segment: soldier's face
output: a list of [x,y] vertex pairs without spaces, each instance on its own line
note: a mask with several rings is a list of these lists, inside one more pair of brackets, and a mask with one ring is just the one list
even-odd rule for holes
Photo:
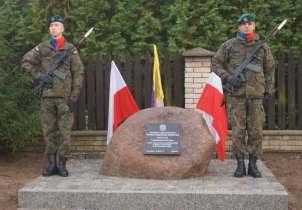
[[248,34],[249,33],[253,33],[255,30],[255,22],[251,21],[247,21],[249,22],[242,22],[239,26],[239,30],[240,32]]
[[49,30],[51,35],[56,38],[62,36],[63,30],[64,32],[64,27],[62,23],[60,22],[52,22],[49,27]]

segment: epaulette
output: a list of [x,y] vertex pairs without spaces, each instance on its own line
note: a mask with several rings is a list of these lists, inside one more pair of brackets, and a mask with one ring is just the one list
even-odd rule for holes
[[76,48],[75,48],[73,49],[72,50],[72,54],[75,54],[73,55],[78,54],[78,52]]

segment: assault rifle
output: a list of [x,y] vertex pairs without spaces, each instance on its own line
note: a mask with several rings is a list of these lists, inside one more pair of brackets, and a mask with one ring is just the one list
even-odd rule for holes
[[[70,48],[72,49],[62,51],[60,54],[58,54],[56,59],[53,65],[47,72],[42,74],[38,80],[37,84],[34,88],[33,93],[38,96],[42,96],[43,90],[46,89],[44,88],[49,89],[53,87],[53,81],[54,77],[56,77],[62,80],[65,80],[65,73],[59,68],[64,62],[74,48]],[[94,27],[92,27],[78,42],[76,45],[76,48],[80,48],[80,47],[87,37],[91,34],[94,29]]]
[[271,38],[276,36],[277,34],[286,23],[288,19],[285,19],[285,20],[274,28],[264,40],[265,41],[258,41],[254,47],[244,60],[234,71],[228,78],[226,82],[223,85],[223,89],[226,90],[227,94],[231,95],[240,87],[242,83],[246,82],[245,73],[250,69],[246,67],[256,58],[256,54],[258,50],[262,48],[265,43]]

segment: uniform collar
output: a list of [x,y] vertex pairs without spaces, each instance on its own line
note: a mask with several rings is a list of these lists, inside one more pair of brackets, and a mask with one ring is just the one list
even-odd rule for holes
[[256,42],[260,40],[260,38],[258,34],[256,32],[255,35],[252,41],[247,42],[240,37],[239,33],[238,31],[236,38],[241,42],[244,44],[248,45],[252,45]]
[[[68,50],[70,47],[70,42],[69,44],[65,38],[64,46],[60,49],[60,51],[64,50]],[[55,51],[57,50],[55,49],[51,46],[49,39],[48,41],[45,42],[47,43],[45,43],[47,47]]]

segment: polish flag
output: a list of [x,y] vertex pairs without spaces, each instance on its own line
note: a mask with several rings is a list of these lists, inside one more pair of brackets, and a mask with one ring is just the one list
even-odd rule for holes
[[109,144],[111,140],[113,134],[116,128],[124,121],[130,116],[135,113],[139,110],[133,97],[131,93],[121,75],[117,67],[114,62],[112,60],[111,67],[110,81],[109,100],[108,122],[107,137],[107,144]]
[[227,119],[226,108],[224,102],[224,97],[222,85],[220,77],[213,72],[212,72],[209,77],[198,102],[196,108],[201,110],[204,118],[208,126],[208,127],[216,142],[216,152],[220,160],[225,160],[225,142],[227,135],[228,130],[227,123]]

